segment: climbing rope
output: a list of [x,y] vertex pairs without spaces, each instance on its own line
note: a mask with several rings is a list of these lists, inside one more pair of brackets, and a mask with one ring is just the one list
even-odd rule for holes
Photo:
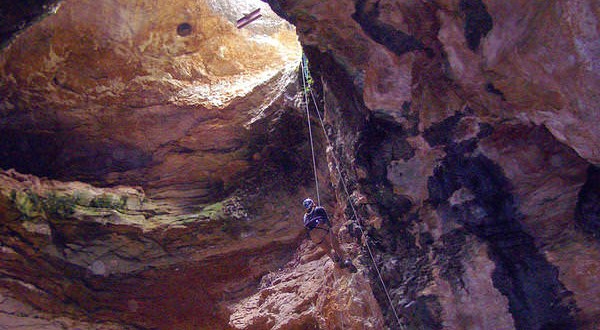
[[[307,83],[309,79],[308,72],[307,64],[307,60],[304,54],[302,54],[302,60],[301,65],[302,69],[303,91],[307,116],[309,134],[313,164],[313,168],[315,180],[317,200],[320,206],[320,200],[318,186],[318,182],[316,162],[313,140],[310,119],[310,113],[309,108],[308,95],[307,90],[311,90]],[[345,328],[344,323],[343,312],[340,308],[338,316],[339,317],[342,330],[346,329]],[[328,230],[332,244],[333,248],[333,231],[331,230],[331,226],[330,222]],[[338,280],[334,270],[333,275],[335,284]],[[317,244],[322,243],[323,239]],[[337,250],[333,252],[337,254]],[[337,257],[341,259],[341,255]]]
[[[333,150],[333,146],[328,136],[324,122],[321,115],[312,89],[309,89],[311,97],[325,137],[329,148],[331,148],[332,152],[331,154],[344,191],[346,195],[354,216],[352,220],[357,226],[361,233],[361,237],[365,237],[365,245],[372,261],[378,277],[386,296],[387,301],[400,328],[400,329],[405,330],[406,328],[401,322],[395,308],[387,287],[384,281],[376,262],[371,248],[369,242],[366,238],[368,237],[363,230],[359,220],[358,214],[352,201],[350,194],[339,166],[339,162]],[[303,71],[303,84],[305,81],[304,75],[307,75],[307,69],[304,63],[305,57],[303,53],[303,63],[302,67]],[[305,100],[307,95],[305,87]],[[308,104],[306,107],[308,114]],[[313,153],[313,162],[314,160],[314,151]],[[311,137],[311,145],[312,143],[312,135]]]
[[315,183],[315,187],[317,199],[317,205],[321,205],[320,200],[318,179],[316,163],[312,131],[310,119],[310,113],[308,103],[309,103],[308,99],[307,88],[307,70],[305,66],[305,61],[306,59],[303,53],[302,65],[301,63],[302,69],[302,76],[304,95],[305,106],[306,110],[308,127],[312,158]]

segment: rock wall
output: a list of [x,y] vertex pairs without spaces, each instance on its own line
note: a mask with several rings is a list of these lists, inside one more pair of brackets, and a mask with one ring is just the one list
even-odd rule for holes
[[[211,1],[61,1],[57,10],[14,36],[0,53],[0,328],[33,327],[52,329],[228,329],[229,305],[253,293],[262,276],[287,264],[302,238],[298,201],[306,197],[308,165],[301,155],[309,153],[303,117],[295,111],[296,77],[300,50],[293,28],[269,11],[267,4],[256,2],[265,18],[243,30],[235,29],[235,21],[251,4],[228,9],[227,16]],[[36,16],[39,8],[31,7],[31,15]]]
[[355,274],[338,268],[302,234],[299,201],[315,193],[298,70],[299,53],[293,30],[270,16],[245,30],[235,30],[234,20],[259,5],[266,14],[266,3],[202,1],[62,1],[58,11],[19,33],[0,53],[0,235],[0,326],[34,326],[41,329],[403,329],[596,329],[600,327],[599,152],[598,3],[588,0],[520,1],[471,0],[435,1],[268,0],[273,11],[296,26],[296,32],[308,58],[319,109],[325,117],[325,136],[314,119],[322,199],[332,217],[335,235],[359,269]]
[[251,165],[248,160],[257,150],[251,150],[252,123],[267,115],[265,111],[285,90],[295,78],[295,71],[300,52],[293,30],[281,20],[273,24],[274,13],[264,11],[263,30],[260,34],[250,29],[238,30],[231,21],[206,2],[182,1],[154,1],[133,3],[116,1],[62,1],[57,11],[15,38],[0,55],[0,92],[3,96],[0,106],[2,116],[1,167],[61,180],[81,180],[99,185],[129,184],[143,186],[146,192],[156,198],[177,200],[181,206],[217,200],[231,191],[232,183],[241,178]]
[[[295,25],[318,82],[332,143],[329,155],[331,169],[341,160],[352,201],[370,238],[358,242],[364,247],[367,242],[377,251],[375,259],[393,300],[390,307],[369,258],[364,257],[363,266],[370,267],[371,283],[390,328],[445,329],[598,329],[600,246],[597,239],[598,149],[598,28],[599,6],[592,1],[523,2],[519,1],[340,1],[269,1],[275,10]],[[338,175],[332,170],[339,210],[350,220],[353,215]],[[391,307],[400,315],[402,326],[394,318]],[[356,226],[348,220],[348,234]]]

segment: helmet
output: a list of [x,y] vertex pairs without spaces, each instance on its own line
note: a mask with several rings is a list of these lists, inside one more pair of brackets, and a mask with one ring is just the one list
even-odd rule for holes
[[314,205],[314,201],[312,199],[308,198],[306,198],[303,202],[303,204],[304,208],[308,209]]

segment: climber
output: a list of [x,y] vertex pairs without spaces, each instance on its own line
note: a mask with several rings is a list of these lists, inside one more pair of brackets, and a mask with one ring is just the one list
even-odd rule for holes
[[356,267],[352,263],[351,259],[342,260],[339,245],[331,233],[331,224],[324,208],[316,205],[312,199],[307,198],[303,201],[303,205],[306,210],[303,219],[304,226],[305,226],[312,241],[317,245],[327,251],[330,257],[334,262],[339,264],[340,268],[347,268],[353,273],[357,271]]
[[240,29],[254,21],[263,16],[260,13],[260,8],[258,8],[250,13],[245,15],[236,22],[236,26],[239,30]]

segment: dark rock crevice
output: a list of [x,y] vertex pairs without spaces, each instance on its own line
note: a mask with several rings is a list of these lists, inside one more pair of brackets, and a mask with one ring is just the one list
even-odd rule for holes
[[[334,154],[339,164],[342,174],[347,186],[351,191],[355,182],[353,171],[352,155],[358,146],[359,136],[367,124],[368,111],[364,105],[361,94],[357,89],[349,74],[341,64],[329,53],[322,53],[315,47],[305,47],[305,53],[309,61],[312,76],[315,82],[314,88],[317,99],[321,94],[323,99],[317,100],[317,104],[322,107],[325,130],[332,144]],[[315,145],[322,148],[328,146],[319,122],[313,129],[317,132],[317,138],[323,139]],[[319,153],[324,156],[324,151]],[[311,111],[314,109],[311,104]],[[314,111],[312,117],[315,117]]]
[[408,160],[414,156],[415,151],[406,140],[407,134],[402,128],[394,122],[372,116],[366,128],[362,133],[358,144],[357,155],[357,164],[369,171],[370,177],[360,180],[360,184],[364,187],[366,192],[375,199],[380,208],[381,215],[385,217],[388,221],[398,221],[405,216],[412,206],[412,203],[405,197],[394,193],[392,184],[387,180],[387,167],[392,161],[403,160]]
[[356,11],[352,18],[360,25],[365,33],[378,43],[384,46],[399,56],[407,52],[424,49],[424,44],[415,37],[397,29],[394,27],[379,20],[379,0],[372,4],[367,4],[368,0],[358,0],[355,5]]
[[493,27],[493,21],[491,15],[489,14],[485,5],[481,0],[461,0],[459,7],[459,11],[465,16],[464,31],[465,38],[468,46],[472,51],[476,51],[480,44],[482,38],[484,38]]
[[506,99],[503,92],[495,87],[493,83],[490,82],[485,85],[485,90],[489,93],[494,94],[500,96],[501,100],[506,101]]
[[[417,214],[410,213],[413,203],[405,196],[395,193],[394,188],[387,178],[387,166],[394,161],[407,161],[415,156],[415,149],[406,141],[412,134],[396,122],[385,117],[372,115],[360,137],[357,150],[357,164],[371,174],[358,182],[367,195],[371,197],[377,206],[377,213],[383,220],[381,229],[370,228],[369,233],[378,261],[377,267],[382,270],[383,280],[391,295],[391,299],[397,307],[396,311],[407,325],[420,329],[442,329],[442,306],[435,295],[419,295],[433,279],[430,256],[433,251],[432,238],[428,233],[414,233],[413,225],[421,221]],[[386,323],[393,329],[399,328],[388,303],[387,298],[370,260],[365,260],[364,263],[370,266],[374,292],[386,319]],[[448,273],[452,272],[457,259],[449,262]],[[406,111],[408,115],[409,108],[407,104]]]
[[[257,160],[256,171],[248,174],[248,183],[254,184],[262,189],[268,189],[278,185],[282,188],[292,189],[310,183],[312,170],[311,165],[306,159],[310,154],[310,146],[308,142],[308,130],[305,119],[302,114],[290,109],[282,109],[277,111],[269,118],[254,124],[253,131],[249,138],[249,150]],[[281,185],[281,177],[285,177],[286,185]],[[267,135],[260,132],[270,132]],[[323,151],[319,148],[316,152]]]
[[51,177],[56,173],[57,167],[56,162],[66,142],[64,138],[57,137],[54,133],[46,132],[30,133],[3,127],[0,142],[0,168],[8,169],[13,168],[22,173],[31,173],[40,176]]
[[458,112],[454,115],[446,118],[442,121],[438,123],[432,125],[423,132],[423,136],[430,146],[434,147],[442,145],[446,145],[451,143],[453,134],[452,133],[457,126],[460,121],[464,116],[463,112]]
[[103,143],[90,141],[90,137],[80,136],[67,132],[42,130],[34,131],[29,131],[5,128],[0,141],[0,168],[8,169],[12,168],[21,173],[29,173],[38,176],[61,180],[77,180],[95,183],[99,185],[106,185],[105,176],[112,172],[122,172],[144,168],[152,162],[152,156],[137,148],[114,141],[102,141]]
[[439,239],[439,243],[434,245],[433,249],[438,257],[436,261],[440,268],[440,276],[447,281],[455,290],[466,287],[463,280],[464,268],[462,264],[463,257],[462,250],[466,243],[466,238],[468,234],[463,230],[455,230],[443,235]]
[[9,43],[12,37],[33,23],[52,11],[54,6],[55,6],[62,0],[19,0],[17,1],[3,1],[0,11],[0,50]]
[[372,175],[369,179],[370,182],[375,184],[385,182],[387,173],[387,164],[394,160],[407,160],[413,157],[415,151],[406,140],[407,134],[403,130],[401,126],[394,122],[383,119],[372,117],[365,131],[362,132],[358,152],[358,160],[360,164],[367,167]]
[[[431,271],[429,254],[431,253],[431,245],[425,245],[420,249],[416,243],[417,239],[422,242],[430,241],[431,237],[416,237],[411,233],[409,228],[413,221],[417,221],[416,215],[405,215],[411,221],[400,221],[389,218],[396,212],[388,208],[383,208],[379,211],[385,216],[384,226],[379,230],[370,227],[369,234],[370,243],[376,252],[377,267],[381,270],[383,280],[396,309],[396,313],[402,318],[404,323],[419,329],[442,329],[441,318],[441,306],[434,295],[419,295],[427,286],[433,278]],[[372,262],[365,255],[363,263],[369,266],[374,295],[378,301],[386,319],[386,324],[392,329],[399,329],[396,319],[390,308],[385,292]]]
[[582,187],[579,193],[575,213],[575,218],[579,227],[586,232],[590,234],[598,240],[600,240],[600,168],[593,165],[590,165],[587,172],[587,179],[585,183]]
[[[559,280],[557,268],[549,263],[541,252],[537,249],[533,238],[526,233],[520,225],[518,208],[510,191],[510,186],[500,167],[484,156],[466,156],[461,153],[451,153],[445,158],[429,180],[428,186],[431,202],[436,208],[444,221],[455,222],[463,225],[467,233],[474,235],[489,245],[489,256],[497,265],[492,277],[495,287],[508,298],[510,311],[514,317],[516,329],[573,329],[575,325],[574,314],[576,307],[570,293]],[[472,196],[461,203],[448,202],[459,189],[465,190]],[[457,279],[460,274],[459,268],[452,277]]]

